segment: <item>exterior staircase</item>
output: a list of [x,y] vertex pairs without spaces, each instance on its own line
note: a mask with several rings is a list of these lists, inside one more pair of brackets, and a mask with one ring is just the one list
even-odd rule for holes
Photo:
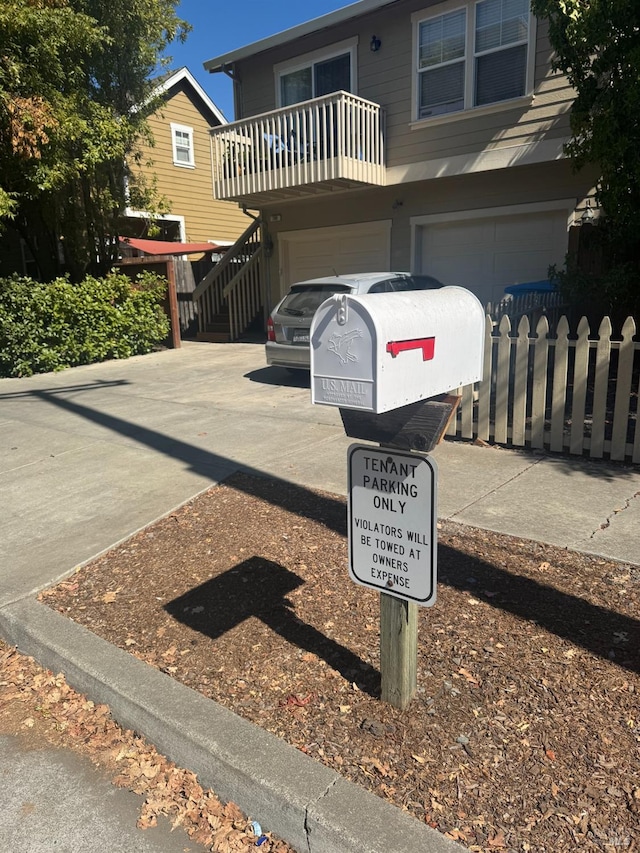
[[264,256],[261,238],[261,220],[257,217],[223,257],[198,284],[193,293],[193,300],[197,304],[198,324],[197,339],[201,341],[226,342],[237,340],[261,318],[264,301],[261,279],[263,270]]

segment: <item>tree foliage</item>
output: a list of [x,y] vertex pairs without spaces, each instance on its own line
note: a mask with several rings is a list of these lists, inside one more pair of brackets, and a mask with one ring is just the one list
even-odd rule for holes
[[[640,2],[636,0],[533,0],[533,12],[549,21],[550,40],[555,53],[555,67],[565,73],[576,92],[571,115],[572,138],[566,149],[578,169],[589,163],[598,165],[601,176],[596,187],[596,198],[604,214],[600,235],[611,275],[607,282],[619,296],[613,298],[635,301],[635,309],[640,308],[640,244],[638,224],[640,220]],[[633,277],[636,284],[624,283],[625,275]]]
[[[76,280],[88,270],[97,271],[108,267],[113,258],[117,220],[126,205],[128,192],[131,205],[152,206],[149,190],[142,178],[128,172],[126,163],[135,159],[137,142],[148,135],[146,119],[157,105],[151,96],[154,86],[151,76],[162,61],[159,57],[166,46],[176,38],[184,39],[188,26],[176,16],[177,0],[4,0],[0,8],[0,221],[10,221],[30,247],[46,279],[55,276],[63,265]],[[59,257],[60,240],[64,258]]]

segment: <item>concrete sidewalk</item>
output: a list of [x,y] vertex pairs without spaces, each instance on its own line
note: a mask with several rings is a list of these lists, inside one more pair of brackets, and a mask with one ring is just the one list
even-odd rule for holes
[[[72,685],[111,705],[117,718],[145,733],[173,759],[195,770],[224,797],[234,798],[271,830],[312,851],[456,849],[440,837],[398,812],[381,823],[369,815],[371,833],[361,828],[362,820],[351,813],[348,829],[331,791],[341,789],[340,802],[352,801],[369,814],[359,797],[370,798],[332,775],[316,779],[316,765],[294,750],[255,733],[258,758],[265,750],[284,750],[282,777],[278,776],[276,761],[251,768],[251,758],[240,749],[250,735],[236,732],[236,717],[217,719],[218,735],[211,735],[211,706],[179,686],[173,722],[158,705],[159,697],[176,693],[172,681],[160,673],[138,671],[138,662],[39,605],[32,594],[239,468],[342,494],[346,493],[346,452],[351,440],[345,437],[337,409],[310,405],[308,385],[277,369],[265,368],[262,345],[187,344],[181,349],[24,379],[0,380],[0,490],[3,510],[0,522],[0,633],[49,667],[66,672]],[[630,562],[640,561],[640,469],[446,441],[433,453],[439,467],[439,515],[459,522]],[[291,754],[299,755],[301,779],[315,779],[311,785],[290,779]],[[385,827],[393,827],[401,843],[419,843],[416,847],[396,846]],[[186,718],[192,721],[193,731],[179,734]],[[232,756],[224,743],[237,743],[239,752]],[[250,798],[263,809],[258,814]]]
[[172,833],[168,819],[161,819],[158,826],[144,832],[136,828],[142,798],[112,785],[109,778],[93,766],[89,760],[69,751],[49,749],[45,743],[38,749],[25,750],[19,739],[0,735],[0,772],[3,782],[3,807],[0,816],[0,849],[13,853],[92,853],[98,850],[113,853],[206,853],[206,848],[192,842],[181,827]]

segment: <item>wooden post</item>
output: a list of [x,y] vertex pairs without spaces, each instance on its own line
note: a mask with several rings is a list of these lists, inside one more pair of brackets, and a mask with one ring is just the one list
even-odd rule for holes
[[166,260],[166,275],[168,282],[168,291],[167,295],[168,303],[168,311],[170,322],[170,336],[172,348],[180,348],[181,344],[179,316],[177,298],[174,258],[171,257]]
[[382,446],[405,450],[413,450],[428,454],[440,442],[454,416],[461,398],[457,396],[444,394],[427,400],[415,402],[406,406],[380,414],[340,408],[340,412],[346,434],[350,437],[378,442]]
[[417,686],[417,614],[418,608],[415,603],[396,598],[385,593],[380,593],[380,648],[381,694],[382,700],[401,710],[406,708],[415,694]]
[[[418,606],[414,603],[380,592],[380,648],[381,700],[403,711],[415,696],[417,685]],[[427,445],[439,441],[455,409],[455,405],[447,406],[447,414],[438,418],[439,424],[435,429],[430,423],[426,432],[431,440]],[[403,427],[401,431],[403,438],[398,435],[393,436],[388,446],[402,448],[406,431]],[[423,410],[434,409],[433,405],[424,405]],[[419,447],[419,442],[412,435],[412,442]]]
[[181,348],[180,326],[176,286],[176,278],[174,264],[174,255],[159,255],[123,259],[116,265],[133,280],[139,272],[146,271],[153,272],[166,276],[168,283],[168,287],[163,306],[170,322],[170,328],[167,343],[171,348]]
[[[386,413],[376,414],[340,408],[346,434],[352,437],[381,442],[381,446],[402,450],[418,450],[424,453],[432,450],[443,437],[460,401],[459,396],[442,395],[438,397],[418,402]],[[417,604],[380,592],[380,649],[381,699],[402,711],[409,705],[417,689],[417,672],[418,608]]]

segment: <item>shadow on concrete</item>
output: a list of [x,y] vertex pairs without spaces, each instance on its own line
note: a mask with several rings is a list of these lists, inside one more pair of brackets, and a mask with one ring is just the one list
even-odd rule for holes
[[[254,470],[257,475],[266,476],[258,469],[253,469],[179,441],[175,441],[159,433],[62,398],[60,395],[80,393],[132,385],[125,379],[109,381],[97,380],[91,383],[48,389],[0,394],[0,400],[23,399],[34,398],[47,401],[121,434],[140,441],[144,445],[186,462],[195,471],[218,480],[220,476],[211,473],[212,467],[223,464],[221,477],[228,474],[230,469]],[[638,475],[638,466],[624,463],[590,459],[585,457],[549,453],[528,448],[509,447],[508,452],[536,462],[544,461],[553,464],[560,472],[569,477],[575,474],[585,475],[608,482]],[[305,371],[288,372],[285,368],[265,367],[245,374],[244,378],[266,385],[299,388],[310,388],[310,375]],[[498,445],[476,448],[479,453],[501,453],[505,449]],[[446,436],[447,443],[472,444],[471,440]],[[175,453],[169,449],[169,445],[175,449]],[[499,455],[495,462],[499,466]]]
[[[181,461],[193,472],[217,482],[227,478],[233,472],[242,471],[265,482],[264,499],[278,506],[282,506],[281,494],[290,484],[252,466],[240,464],[232,459],[168,436],[162,433],[69,399],[60,395],[128,385],[127,381],[114,381],[46,390],[37,390],[0,396],[0,400],[5,399],[32,396],[137,442],[172,459]],[[334,511],[323,515],[314,504],[315,494],[309,490],[299,487],[306,499],[290,509],[300,516],[320,521],[329,527],[343,533],[345,528],[345,508],[342,500],[325,500],[323,507],[331,503]]]
[[248,372],[243,376],[253,382],[271,386],[282,386],[300,388],[310,388],[310,372],[303,370],[290,370],[280,367],[266,367]]
[[[592,459],[585,456],[573,456],[568,454],[552,453],[541,450],[524,447],[504,447],[500,445],[489,444],[484,447],[478,447],[478,452],[482,452],[498,454],[505,451],[512,455],[518,455],[534,464],[543,461],[553,464],[562,474],[570,477],[576,474],[584,475],[605,481],[610,482],[638,475],[638,466],[630,465],[624,462]],[[471,445],[474,440],[450,436],[444,438],[449,443]],[[496,457],[496,465],[499,465],[499,457]]]
[[[520,576],[442,545],[439,549],[440,582],[476,594],[478,590],[491,590],[499,593],[488,600],[492,607],[510,612],[576,644],[597,655],[633,671],[640,670],[640,621]],[[150,429],[64,398],[62,394],[127,384],[119,381],[89,385],[36,391],[5,396],[34,396],[78,416],[82,417],[190,466],[193,471],[218,481],[239,470],[244,473],[234,477],[229,484],[235,488],[260,497],[272,504],[286,509],[299,516],[318,521],[342,535],[346,535],[345,502],[341,499],[318,495],[310,490],[270,476],[250,466],[241,466],[227,457],[207,451]],[[624,645],[613,648],[615,635],[628,638]],[[283,610],[280,604],[279,611],[282,618]]]
[[324,635],[311,625],[301,622],[294,613],[287,595],[305,582],[300,577],[279,564],[259,557],[252,557],[168,603],[164,609],[176,620],[213,639],[218,638],[248,618],[255,617],[288,642],[321,658],[348,681],[356,683],[361,690],[374,697],[380,696],[380,675],[378,671],[347,648]]
[[129,387],[132,383],[128,380],[122,379],[120,380],[96,380],[90,383],[79,384],[75,385],[68,385],[61,387],[42,390],[41,389],[0,394],[0,400],[27,400],[32,397],[37,400],[45,400],[53,403],[53,398],[60,394],[70,394],[121,387]]

